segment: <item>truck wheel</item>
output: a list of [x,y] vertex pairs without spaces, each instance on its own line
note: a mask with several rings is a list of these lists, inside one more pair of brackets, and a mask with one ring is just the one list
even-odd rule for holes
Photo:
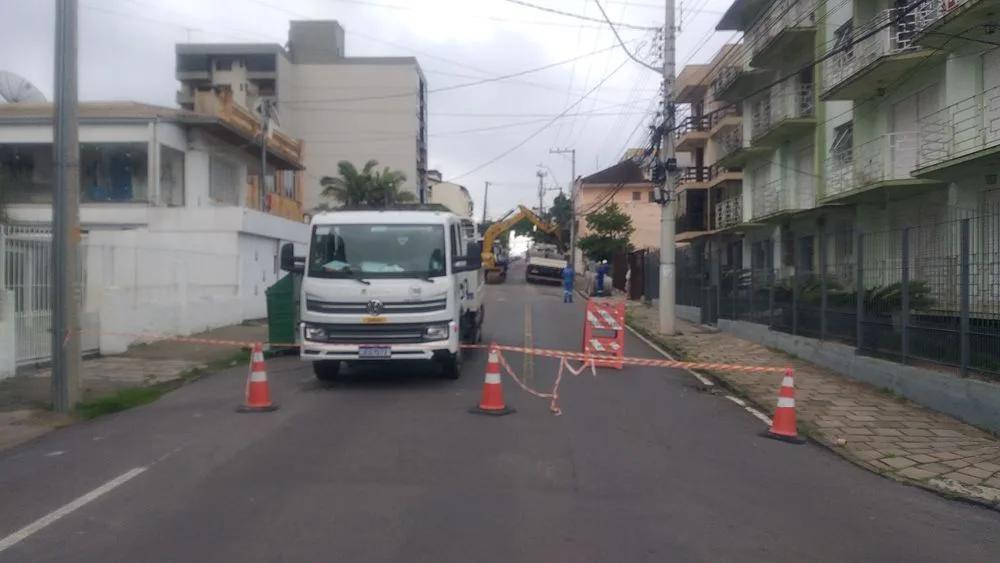
[[463,363],[463,353],[461,349],[459,349],[454,356],[443,361],[442,366],[442,374],[445,379],[454,380],[459,379],[462,373]]
[[313,361],[313,369],[315,377],[322,382],[334,382],[338,377],[340,372],[341,362],[339,361]]

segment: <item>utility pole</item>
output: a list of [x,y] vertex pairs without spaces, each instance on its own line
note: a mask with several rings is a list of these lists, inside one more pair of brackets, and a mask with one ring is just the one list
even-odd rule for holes
[[489,181],[485,181],[483,206],[482,219],[482,223],[485,224],[487,219],[487,210],[488,194],[490,183]]
[[665,178],[661,201],[660,271],[659,272],[659,318],[660,332],[665,335],[674,335],[676,331],[676,302],[675,249],[676,163],[674,134],[675,126],[674,104],[673,99],[674,94],[676,43],[675,0],[666,0],[663,42],[663,65],[662,70],[664,127],[662,137],[662,153],[660,157],[664,164]]
[[576,264],[575,258],[576,236],[576,230],[575,225],[577,220],[576,213],[576,192],[575,188],[576,174],[576,149],[550,149],[551,154],[571,154],[571,176],[570,189],[571,215],[569,228],[570,232],[569,250],[570,252],[570,264],[575,270]]
[[56,0],[54,107],[54,134],[55,188],[53,200],[52,271],[52,308],[51,345],[52,367],[51,390],[53,409],[58,412],[69,412],[80,399],[81,346],[79,264],[79,247],[81,236],[79,213],[80,203],[80,159],[78,109],[78,0]]
[[544,214],[544,192],[545,194],[544,184],[543,180],[546,174],[544,170],[538,170],[536,173],[538,180],[539,186],[538,184],[539,212],[539,217],[542,217]]

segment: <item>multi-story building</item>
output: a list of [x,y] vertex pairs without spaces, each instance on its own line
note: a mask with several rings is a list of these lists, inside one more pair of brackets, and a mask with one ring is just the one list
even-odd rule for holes
[[[338,174],[337,163],[346,159],[360,168],[370,159],[378,160],[380,166],[402,171],[407,176],[403,187],[425,202],[427,189],[427,85],[420,66],[414,57],[350,57],[345,55],[345,31],[336,21],[291,21],[287,48],[277,44],[179,44],[176,48],[176,77],[182,83],[176,99],[183,108],[193,109],[194,94],[199,90],[224,88],[232,92],[237,103],[260,112],[266,109],[281,128],[304,140],[309,148],[304,157],[307,173],[303,194],[305,206],[310,210],[323,203],[321,178]],[[266,186],[273,187],[272,172],[268,170]]]
[[[131,343],[154,336],[185,335],[266,316],[265,290],[279,278],[279,249],[284,242],[306,243],[309,227],[302,222],[301,185],[303,142],[274,129],[261,147],[261,123],[245,108],[235,103],[228,92],[197,92],[194,112],[130,102],[81,103],[79,110],[80,167],[80,212],[82,341],[85,352],[120,353]],[[8,205],[9,225],[0,225],[0,302],[11,305],[7,315],[0,309],[0,334],[14,338],[13,346],[0,346],[0,380],[16,366],[48,361],[50,356],[52,301],[47,297],[55,275],[51,267],[53,198],[56,187],[53,172],[53,107],[49,103],[0,104],[0,188]],[[261,197],[251,173],[264,157],[269,167],[279,171],[278,190]]]
[[[720,164],[719,158],[728,155],[734,142],[738,147],[742,131],[742,106],[733,106],[716,98],[712,86],[714,81],[724,75],[726,69],[739,62],[742,51],[738,44],[728,44],[707,64],[687,65],[677,77],[675,101],[681,105],[676,136],[676,150],[690,154],[691,166],[683,168],[677,193],[677,241],[682,244],[690,242],[694,253],[709,256],[718,250],[735,248],[738,257],[739,236],[731,229],[742,222],[742,169],[739,163],[727,166]],[[734,251],[729,251],[725,253],[727,260]]]
[[436,170],[428,170],[429,202],[443,205],[459,216],[472,219],[474,210],[474,202],[467,188],[461,185],[443,180],[440,172]]

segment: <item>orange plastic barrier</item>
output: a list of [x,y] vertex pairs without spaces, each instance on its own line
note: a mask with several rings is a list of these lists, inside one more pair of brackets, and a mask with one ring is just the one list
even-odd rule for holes
[[588,300],[584,323],[583,340],[583,353],[592,358],[596,366],[622,369],[624,364],[625,305],[623,301],[611,302]]

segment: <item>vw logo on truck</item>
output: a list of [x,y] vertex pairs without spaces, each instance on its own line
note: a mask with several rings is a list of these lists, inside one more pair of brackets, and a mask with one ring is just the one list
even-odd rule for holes
[[380,300],[376,299],[372,299],[367,303],[366,307],[366,311],[369,315],[376,316],[381,315],[383,311],[384,307],[384,303]]

